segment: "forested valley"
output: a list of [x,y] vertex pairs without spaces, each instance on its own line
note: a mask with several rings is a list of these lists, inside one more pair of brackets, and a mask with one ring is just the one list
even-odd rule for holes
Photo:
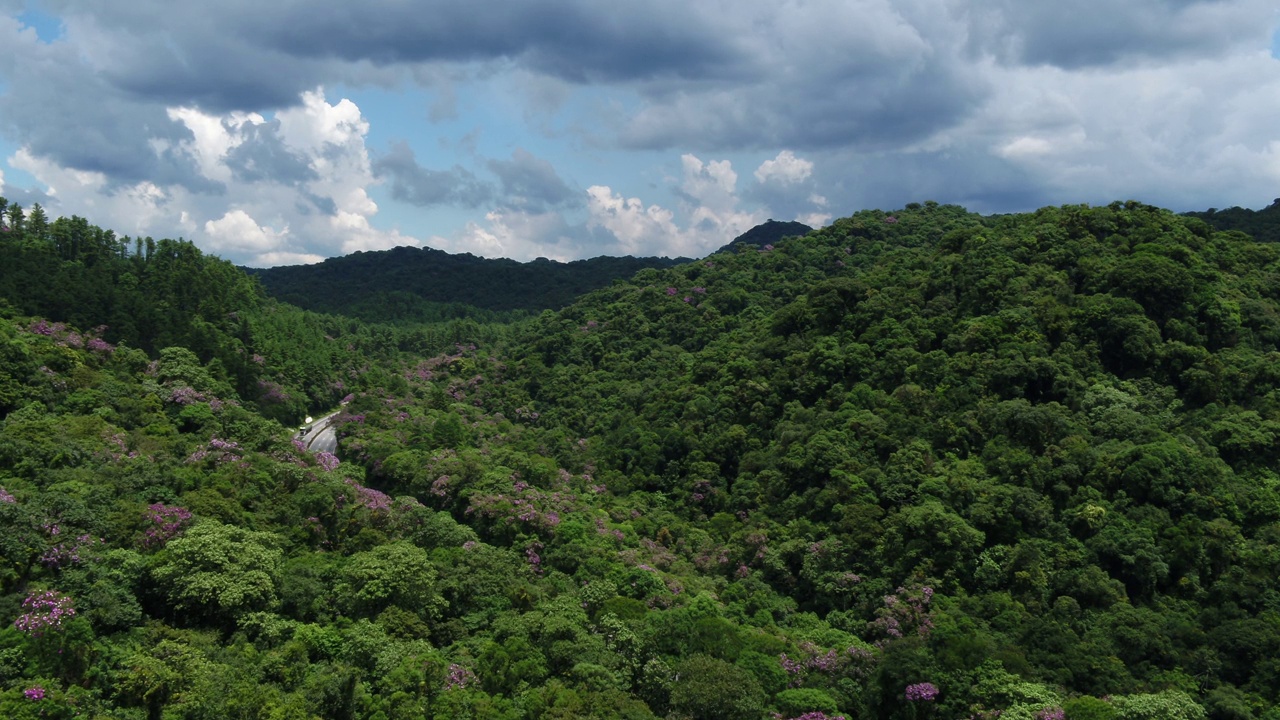
[[[801,237],[733,247],[699,260],[648,267],[551,310],[474,309],[411,298],[387,318],[365,303],[356,318],[300,309],[268,295],[257,278],[183,241],[121,238],[84,220],[0,207],[0,489],[0,716],[7,718],[218,719],[755,719],[1280,720],[1280,247],[1236,230],[1135,202],[987,217],[928,201],[891,212],[865,210]],[[338,452],[311,452],[293,434],[305,416],[337,411]]]

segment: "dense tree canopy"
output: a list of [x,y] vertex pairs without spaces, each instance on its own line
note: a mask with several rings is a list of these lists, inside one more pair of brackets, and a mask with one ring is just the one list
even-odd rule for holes
[[[929,202],[894,212],[865,211],[772,247],[739,247],[693,263],[649,269],[516,325],[374,325],[302,312],[267,299],[252,280],[178,242],[85,263],[85,246],[65,257],[32,208],[0,240],[6,257],[27,258],[34,280],[0,275],[8,304],[0,329],[0,609],[0,713],[13,718],[806,718],[1280,718],[1280,450],[1280,249],[1139,203],[1049,208],[1025,215],[985,217]],[[125,337],[93,329],[111,318],[67,299],[76,266],[97,284],[92,297],[141,303],[137,319],[177,307],[176,326]],[[192,283],[217,283],[223,295],[182,306],[180,287],[130,295],[121,278],[88,268],[147,266],[165,246]],[[308,452],[278,421],[337,406],[338,455]],[[44,277],[48,291],[36,302],[13,288]]]

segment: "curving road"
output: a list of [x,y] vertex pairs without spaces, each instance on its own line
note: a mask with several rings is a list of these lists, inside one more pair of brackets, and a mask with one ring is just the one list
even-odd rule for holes
[[300,431],[296,432],[294,437],[299,438],[303,441],[308,451],[336,453],[337,447],[335,430],[332,420],[341,411],[336,411],[313,421],[305,435]]

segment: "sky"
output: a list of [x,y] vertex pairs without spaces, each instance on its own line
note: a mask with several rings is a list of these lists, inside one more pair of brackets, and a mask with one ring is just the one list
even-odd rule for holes
[[636,0],[618,4],[583,0],[420,0],[255,0],[0,0],[0,194],[28,208],[39,202],[51,217],[79,215],[120,235],[187,238],[207,252],[250,267],[297,264],[407,244],[489,257],[574,259],[606,255],[704,256],[767,218],[820,226],[865,208],[893,209],[929,199],[983,213],[1028,211],[1044,206],[1134,199],[1179,211],[1268,205],[1280,195],[1280,7],[1272,0]]

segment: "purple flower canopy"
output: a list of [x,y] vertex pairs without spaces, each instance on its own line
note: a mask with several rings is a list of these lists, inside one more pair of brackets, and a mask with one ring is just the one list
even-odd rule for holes
[[905,698],[909,701],[933,701],[939,693],[939,689],[934,684],[927,682],[908,685],[905,690]]

